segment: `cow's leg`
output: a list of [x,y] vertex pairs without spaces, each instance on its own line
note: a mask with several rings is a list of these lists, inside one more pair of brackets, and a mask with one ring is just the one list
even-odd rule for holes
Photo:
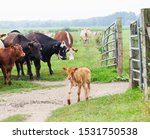
[[24,76],[25,76],[23,66],[23,62],[20,63],[21,70],[21,74]]
[[18,62],[15,62],[17,70],[18,76],[18,80],[22,79],[21,78],[20,73],[20,66]]
[[67,102],[69,106],[71,103],[71,99],[70,101],[71,96],[72,92],[71,94],[71,90],[73,86],[73,84],[71,83],[69,83],[69,89]]
[[36,69],[36,76],[38,80],[40,77],[40,69],[41,67],[40,60],[34,60],[34,64]]
[[80,101],[80,97],[81,89],[82,84],[80,82],[78,85],[78,93],[77,91],[78,99],[78,103]]
[[4,79],[4,84],[7,84],[6,79],[7,72],[6,71],[4,67],[1,68],[3,73]]
[[33,80],[33,74],[32,74],[30,61],[28,58],[26,61],[27,65],[27,69],[29,73],[30,79],[31,80]]
[[50,57],[47,63],[47,64],[49,68],[49,72],[52,76],[53,72],[53,71],[51,67],[51,61],[50,63],[51,58]]

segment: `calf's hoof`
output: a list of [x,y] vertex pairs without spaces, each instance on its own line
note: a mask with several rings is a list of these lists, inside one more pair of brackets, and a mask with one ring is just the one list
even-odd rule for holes
[[68,98],[67,102],[69,106],[71,103],[71,102]]

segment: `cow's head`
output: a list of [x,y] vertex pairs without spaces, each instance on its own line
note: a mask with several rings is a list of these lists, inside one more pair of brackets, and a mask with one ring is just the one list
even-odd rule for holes
[[42,54],[41,53],[42,47],[40,43],[33,41],[32,41],[28,43],[29,48],[31,52],[31,56],[30,54],[31,59],[42,59]]
[[68,52],[69,58],[69,60],[74,60],[74,53],[78,51],[77,49],[72,48],[68,48],[67,47],[66,52]]
[[63,69],[67,74],[68,75],[67,78],[69,80],[72,82],[74,78],[74,72],[79,68],[63,68]]
[[58,49],[59,49],[58,53],[58,57],[63,60],[66,60],[66,54],[67,50],[66,52],[67,47],[66,49],[66,44],[63,40],[62,42],[58,44]]
[[74,53],[78,51],[77,49],[72,48],[72,45],[68,46],[66,42],[64,41],[62,41],[60,46],[62,47],[66,47],[66,52],[68,52],[69,58],[69,60],[74,60]]

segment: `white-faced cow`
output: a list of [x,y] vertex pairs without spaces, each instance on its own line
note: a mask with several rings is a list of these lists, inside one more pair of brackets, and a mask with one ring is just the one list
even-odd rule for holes
[[72,47],[73,43],[73,38],[71,34],[72,33],[66,32],[58,32],[57,34],[56,32],[54,39],[55,39],[62,42],[65,46],[66,45],[68,53],[69,53],[69,60],[73,60],[74,58],[74,53],[78,51],[79,50],[77,50]]
[[[42,61],[47,62],[47,66],[48,64],[50,74],[53,74],[53,71],[51,67],[51,58],[53,54],[57,54],[60,59],[65,60],[66,60],[66,46],[64,46],[61,42],[51,38],[41,33],[36,32],[33,32],[29,33],[26,37],[30,40],[39,42],[42,46]],[[40,64],[40,60],[36,60],[34,61],[36,69],[37,77],[40,77],[40,70],[41,66]]]
[[42,58],[41,49],[42,49],[41,44],[35,41],[31,41],[21,34],[15,31],[11,32],[10,32],[6,38],[4,40],[4,44],[6,48],[12,45],[19,44],[20,44],[23,49],[24,53],[25,53],[25,57],[22,58],[16,61],[16,65],[18,74],[18,79],[20,79],[20,69],[22,70],[22,74],[24,75],[23,68],[23,64],[25,61],[27,65],[28,73],[29,74],[31,81],[33,78],[33,73],[32,75],[30,60],[38,59],[36,60],[38,60]]

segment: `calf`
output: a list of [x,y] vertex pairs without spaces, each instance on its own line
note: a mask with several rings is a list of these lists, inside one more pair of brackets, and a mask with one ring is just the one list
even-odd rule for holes
[[24,57],[25,55],[25,54],[22,49],[21,45],[17,44],[14,46],[12,46],[8,48],[0,48],[0,66],[2,70],[4,77],[4,84],[12,85],[11,84],[11,72],[16,60],[20,58],[20,57]]
[[68,75],[68,77],[67,77],[70,82],[69,85],[68,101],[67,99],[68,105],[72,104],[71,103],[70,98],[71,94],[71,90],[74,85],[77,85],[78,87],[78,93],[77,91],[78,99],[78,103],[80,100],[81,87],[83,86],[85,93],[85,97],[87,101],[89,97],[90,87],[91,77],[91,73],[90,69],[89,69],[85,67],[82,68],[63,68],[63,69]]

